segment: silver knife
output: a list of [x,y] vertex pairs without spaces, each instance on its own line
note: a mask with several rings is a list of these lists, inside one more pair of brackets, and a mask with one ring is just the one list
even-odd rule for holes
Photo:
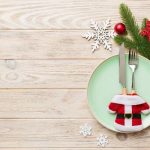
[[126,68],[125,53],[125,49],[124,44],[125,43],[121,44],[119,51],[119,81],[122,86],[123,90],[122,88],[122,94],[126,95],[127,94],[126,85]]

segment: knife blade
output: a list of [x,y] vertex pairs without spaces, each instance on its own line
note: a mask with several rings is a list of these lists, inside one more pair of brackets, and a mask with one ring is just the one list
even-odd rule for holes
[[119,49],[119,81],[122,86],[123,90],[123,94],[126,94],[126,69],[125,54],[125,50],[124,43],[122,44],[121,45]]

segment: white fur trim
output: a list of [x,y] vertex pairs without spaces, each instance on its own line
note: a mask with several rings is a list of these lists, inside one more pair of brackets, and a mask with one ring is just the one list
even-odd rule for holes
[[137,105],[145,103],[145,101],[140,97],[136,95],[118,95],[114,96],[111,102],[119,104],[128,105]]
[[142,113],[145,114],[149,114],[150,113],[150,109],[145,109],[147,110],[142,110]]
[[107,110],[111,113],[116,113],[116,111],[113,111],[109,109]]
[[132,113],[132,106],[130,105],[125,105],[125,114],[131,113],[130,114]]
[[116,129],[123,132],[135,132],[140,131],[144,128],[143,127],[142,125],[134,126],[126,126],[115,123],[114,124],[115,129]]
[[[125,114],[129,114],[127,113],[132,114],[132,106],[128,105],[125,105]],[[132,118],[128,119],[129,118],[125,118],[125,126],[132,126]]]

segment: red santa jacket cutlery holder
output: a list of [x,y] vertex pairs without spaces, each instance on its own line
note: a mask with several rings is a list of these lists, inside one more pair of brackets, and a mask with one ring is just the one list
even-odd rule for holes
[[112,113],[116,113],[116,118],[114,124],[115,129],[116,129],[122,132],[134,132],[142,130],[143,128],[142,122],[141,113],[146,114],[147,114],[150,112],[150,108],[148,103],[145,101],[139,96],[135,94],[131,94],[133,95],[118,95],[114,96],[109,105],[109,111]]

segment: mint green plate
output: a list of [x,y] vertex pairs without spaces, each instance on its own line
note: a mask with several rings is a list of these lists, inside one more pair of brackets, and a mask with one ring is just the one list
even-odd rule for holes
[[[108,112],[108,106],[113,96],[121,93],[121,86],[119,83],[119,58],[118,56],[114,56],[106,60],[98,66],[92,75],[88,85],[88,90],[87,90],[89,106],[94,116],[102,125],[111,130],[118,132],[119,131],[115,130],[114,125],[115,115]],[[150,104],[150,61],[144,57],[140,56],[139,59],[139,64],[138,69],[137,69],[135,74],[136,88],[137,93],[143,98]],[[131,90],[131,71],[127,63],[128,59],[127,55],[126,54],[126,59],[127,79],[127,87],[129,93]],[[144,128],[150,126],[150,115],[144,116],[143,114],[142,117]]]

